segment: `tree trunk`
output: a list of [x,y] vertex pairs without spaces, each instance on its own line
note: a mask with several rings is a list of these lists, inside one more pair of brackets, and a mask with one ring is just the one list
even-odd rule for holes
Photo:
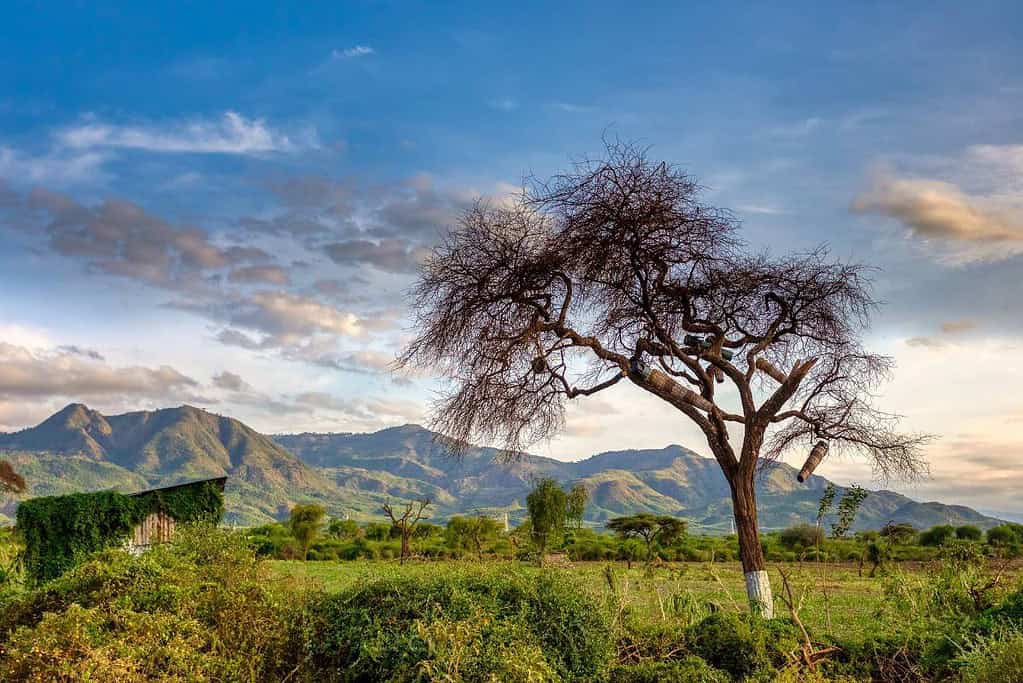
[[744,474],[740,472],[736,474],[731,485],[735,523],[738,536],[740,557],[744,574],[747,593],[752,611],[766,618],[773,618],[774,614],[771,588],[762,547],[760,543],[753,473]]
[[409,554],[409,534],[403,532],[401,536],[400,564],[404,564],[405,561]]

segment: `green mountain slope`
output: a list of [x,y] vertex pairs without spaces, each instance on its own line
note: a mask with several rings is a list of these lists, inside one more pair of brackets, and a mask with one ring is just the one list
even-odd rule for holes
[[[381,503],[424,496],[432,499],[434,519],[471,511],[508,516],[513,523],[525,518],[524,499],[534,478],[547,475],[565,483],[582,483],[591,494],[586,519],[596,525],[615,515],[646,511],[687,517],[695,529],[723,532],[730,530],[731,506],[728,487],[715,462],[676,444],[662,449],[606,452],[572,463],[531,455],[504,462],[495,449],[474,447],[455,459],[434,433],[413,424],[368,434],[301,434],[264,436],[238,421],[188,406],[107,416],[73,403],[34,428],[0,436],[0,456],[10,459],[29,482],[31,496],[109,488],[130,491],[208,477],[228,476],[226,518],[229,523],[256,524],[283,517],[296,502],[320,502],[334,515],[350,514],[359,519],[379,518]],[[796,482],[794,468],[779,463],[765,467],[758,480],[761,525],[766,529],[812,520],[827,480],[815,476],[803,485]],[[875,491],[866,499],[857,522],[857,528],[876,528],[892,520],[924,528],[940,523],[993,525],[999,521],[962,506],[917,502],[891,491]],[[12,519],[16,502],[8,500],[0,509],[0,521]]]
[[[336,484],[320,470],[307,466],[269,438],[232,419],[187,406],[153,411],[142,411],[106,417],[80,404],[71,404],[34,428],[0,436],[0,452],[6,452],[30,484],[30,496],[109,488],[129,491],[206,478],[229,476],[226,497],[229,523],[258,523],[284,514],[296,502],[334,500]],[[8,517],[13,516],[14,502],[8,502],[0,511]]]

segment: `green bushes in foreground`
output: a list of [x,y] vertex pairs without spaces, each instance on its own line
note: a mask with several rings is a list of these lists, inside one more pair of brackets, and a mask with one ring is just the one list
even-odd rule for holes
[[[136,557],[119,550],[104,550],[55,580],[0,596],[0,681],[185,682],[442,681],[449,683],[608,681],[642,682],[847,683],[873,681],[1017,682],[1023,680],[1023,591],[991,587],[991,571],[975,541],[947,544],[933,570],[906,574],[896,571],[879,581],[886,591],[875,632],[845,643],[815,632],[816,644],[840,647],[812,671],[799,662],[800,634],[786,619],[763,621],[707,603],[692,611],[675,598],[687,595],[684,575],[677,576],[679,592],[663,594],[661,620],[637,619],[571,572],[512,565],[422,564],[410,571],[391,564],[385,573],[333,594],[276,572],[255,554],[240,533],[188,528],[173,542]],[[613,569],[605,576],[610,585],[624,582]]]
[[381,580],[327,598],[314,609],[319,636],[310,644],[312,659],[320,670],[344,671],[343,680],[401,680],[430,661],[430,667],[449,672],[457,660],[459,674],[466,680],[503,680],[517,670],[516,680],[547,680],[586,681],[603,679],[613,657],[613,638],[605,612],[572,581],[563,575],[528,571],[504,572],[469,570],[416,579],[402,577]]

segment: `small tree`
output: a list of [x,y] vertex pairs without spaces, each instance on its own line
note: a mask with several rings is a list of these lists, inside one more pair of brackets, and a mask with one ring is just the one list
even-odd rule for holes
[[920,534],[919,541],[922,546],[930,546],[935,547],[943,545],[955,537],[955,528],[950,525],[937,525]]
[[635,515],[614,518],[608,521],[606,526],[624,539],[631,537],[640,538],[644,541],[646,548],[646,563],[651,563],[653,556],[653,547],[655,542],[670,544],[685,534],[687,524],[684,520],[669,516],[660,516],[647,513],[640,513]]
[[565,492],[552,478],[542,478],[537,480],[532,490],[527,497],[527,507],[531,524],[531,538],[538,555],[537,560],[538,564],[542,565],[549,541],[562,533],[565,525],[567,509],[567,496]]
[[328,534],[332,537],[340,539],[356,539],[360,534],[360,527],[356,521],[348,519],[332,519],[328,526]]
[[303,560],[307,559],[309,549],[318,537],[326,511],[321,505],[314,504],[298,505],[292,508],[288,524],[290,532],[299,544]]
[[983,539],[984,535],[982,531],[979,527],[972,525],[963,525],[956,528],[956,537],[962,540],[971,541],[979,541]]
[[917,529],[908,523],[897,523],[893,521],[889,521],[879,532],[880,536],[886,538],[889,544],[894,545],[906,545],[912,543],[915,539],[917,535]]
[[445,540],[449,547],[462,550],[468,550],[476,554],[478,559],[483,560],[485,546],[496,541],[500,532],[500,527],[497,521],[489,517],[477,514],[472,516],[453,516],[448,522],[445,531]]
[[823,539],[823,531],[817,526],[804,523],[792,526],[785,529],[779,534],[779,540],[782,545],[790,550],[805,550],[812,547],[818,547]]
[[584,485],[577,483],[569,490],[567,495],[566,512],[566,517],[568,521],[573,523],[576,529],[581,528],[583,518],[588,500],[588,492]]
[[423,266],[412,307],[418,332],[401,357],[401,365],[433,369],[451,380],[451,391],[440,401],[432,424],[456,443],[499,441],[510,454],[563,428],[566,401],[591,396],[624,381],[661,400],[698,427],[729,485],[750,608],[773,617],[773,602],[759,530],[754,479],[762,462],[825,440],[832,452],[858,452],[870,458],[880,474],[910,474],[920,470],[919,449],[924,437],[896,432],[897,417],[876,410],[871,403],[875,388],[889,375],[892,360],[865,350],[861,340],[876,304],[864,266],[833,261],[825,249],[779,257],[750,249],[738,236],[739,222],[728,212],[700,202],[698,182],[674,166],[648,159],[644,150],[627,144],[610,144],[604,159],[587,159],[547,182],[535,182],[513,206],[474,205]]
[[397,530],[401,540],[400,555],[400,564],[403,564],[410,555],[410,540],[420,521],[427,517],[426,510],[432,502],[425,498],[406,503],[403,510],[396,513],[390,504],[385,503],[381,508],[391,521],[392,528]]
[[868,496],[868,492],[859,486],[854,484],[851,488],[847,489],[843,495],[839,503],[836,522],[832,526],[832,538],[843,538],[852,526],[859,509],[866,497]]

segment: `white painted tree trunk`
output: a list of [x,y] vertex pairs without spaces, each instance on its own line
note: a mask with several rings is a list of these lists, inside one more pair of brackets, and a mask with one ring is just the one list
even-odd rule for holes
[[745,579],[747,594],[753,611],[758,613],[765,619],[774,618],[773,599],[768,572],[764,570],[745,572]]

